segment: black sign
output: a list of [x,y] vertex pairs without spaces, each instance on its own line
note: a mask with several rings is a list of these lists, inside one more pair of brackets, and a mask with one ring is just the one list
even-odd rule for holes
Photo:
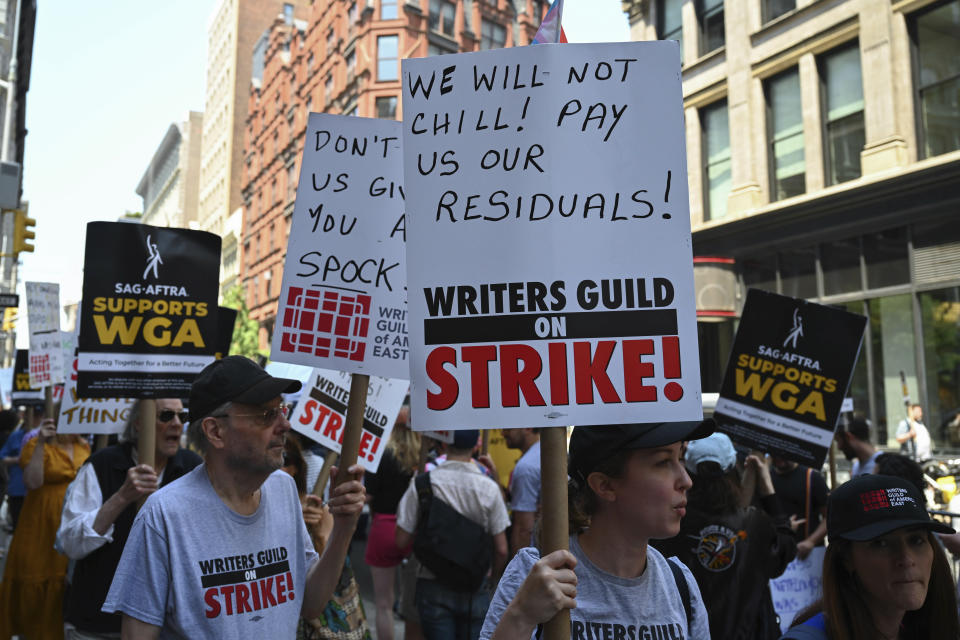
[[87,225],[83,291],[78,344],[78,393],[80,397],[187,397],[192,380],[213,358],[218,346],[218,295],[221,239],[214,234],[192,230],[164,228],[133,224],[94,222]]
[[721,430],[739,443],[814,467],[821,467],[830,446],[841,407],[860,349],[867,318],[860,315],[802,300],[750,288],[715,411],[715,417]]
[[44,392],[42,388],[30,388],[28,350],[22,349],[17,349],[14,369],[13,386],[11,396],[11,402],[14,404],[42,404],[44,401]]
[[229,354],[230,347],[232,343],[233,336],[237,315],[237,310],[222,306],[218,308],[218,323],[217,346],[215,357],[219,359]]
[[15,307],[19,306],[19,294],[4,293],[0,293],[0,308]]

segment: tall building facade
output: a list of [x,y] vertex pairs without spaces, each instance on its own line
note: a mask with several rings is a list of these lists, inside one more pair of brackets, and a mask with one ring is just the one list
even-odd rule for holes
[[137,186],[136,192],[143,200],[143,212],[141,222],[149,225],[182,228],[193,228],[197,226],[200,159],[203,113],[190,111],[185,121],[174,123],[169,127]]
[[307,113],[318,112],[393,119],[400,119],[400,59],[530,44],[549,3],[544,0],[469,0],[457,2],[446,0],[314,0],[305,22],[278,17],[257,43],[253,58],[253,78],[250,86],[243,169],[243,239],[241,273],[251,314],[261,325],[261,347],[265,348],[272,333],[305,136]]
[[[220,0],[208,24],[206,89],[201,154],[198,220],[199,228],[223,236],[225,245],[238,245],[239,238],[229,237],[229,229],[237,227],[229,223],[229,217],[240,207],[243,151],[242,142],[245,128],[254,43],[279,13],[292,15],[304,12],[309,0]],[[222,278],[221,285],[227,284]]]
[[680,41],[692,225],[705,392],[717,390],[746,288],[755,287],[845,308],[870,318],[849,394],[856,410],[872,418],[879,443],[887,445],[904,413],[905,395],[922,405],[936,447],[960,446],[960,197],[960,0],[624,0],[634,40],[671,39]]

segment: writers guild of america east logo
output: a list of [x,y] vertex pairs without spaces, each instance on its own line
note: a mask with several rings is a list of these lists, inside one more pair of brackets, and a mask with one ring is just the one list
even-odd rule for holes
[[793,327],[792,327],[783,343],[783,347],[786,347],[792,344],[793,349],[797,349],[797,340],[803,336],[803,321],[799,313],[799,309],[795,309],[793,316]]
[[145,281],[152,270],[154,280],[158,278],[158,266],[163,263],[157,244],[153,242],[151,237],[149,234],[146,240],[148,254],[146,266],[142,276]]

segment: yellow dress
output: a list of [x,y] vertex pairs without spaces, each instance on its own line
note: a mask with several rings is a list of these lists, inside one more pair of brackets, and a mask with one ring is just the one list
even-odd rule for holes
[[[32,640],[63,639],[63,599],[68,559],[56,551],[53,546],[60,521],[62,507],[67,487],[91,452],[85,443],[74,443],[73,458],[53,442],[44,446],[44,484],[37,489],[27,492],[17,526],[7,554],[3,580],[0,584],[0,639],[6,640],[16,633]],[[36,447],[38,438],[34,437],[23,446],[20,459],[21,467],[26,468]]]

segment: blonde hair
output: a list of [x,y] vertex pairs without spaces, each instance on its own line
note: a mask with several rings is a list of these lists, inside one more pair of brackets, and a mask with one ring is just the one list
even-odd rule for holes
[[411,430],[408,423],[409,415],[409,406],[404,405],[401,410],[387,445],[387,449],[393,454],[403,471],[411,472],[418,466],[421,446],[421,435]]

